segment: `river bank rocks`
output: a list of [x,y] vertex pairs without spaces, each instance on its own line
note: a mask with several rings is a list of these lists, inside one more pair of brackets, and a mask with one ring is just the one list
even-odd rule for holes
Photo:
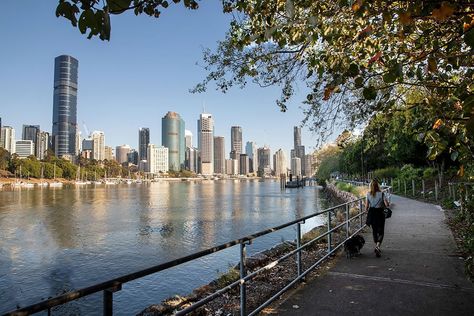
[[337,204],[341,204],[356,200],[358,199],[358,197],[352,193],[344,191],[339,190],[334,184],[330,183],[328,183],[325,188],[325,192],[328,198],[333,202]]

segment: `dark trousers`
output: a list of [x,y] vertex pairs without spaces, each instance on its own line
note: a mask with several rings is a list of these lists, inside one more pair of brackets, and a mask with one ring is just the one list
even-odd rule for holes
[[375,243],[380,242],[380,244],[383,240],[384,234],[385,218],[384,209],[382,208],[370,208],[368,212],[367,221],[366,223],[372,227],[373,237]]

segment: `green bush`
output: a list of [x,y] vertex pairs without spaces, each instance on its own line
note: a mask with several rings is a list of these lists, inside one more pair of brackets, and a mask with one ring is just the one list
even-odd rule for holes
[[400,171],[400,169],[396,167],[386,167],[388,168],[378,169],[373,172],[374,177],[378,179],[384,179],[395,178],[399,175]]
[[413,165],[409,164],[408,165],[404,165],[400,170],[399,178],[402,180],[410,181],[414,179],[418,179],[421,175],[422,173],[422,169],[418,169],[413,167]]
[[437,169],[431,168],[427,168],[423,170],[423,179],[429,179],[435,177],[437,171],[435,170]]

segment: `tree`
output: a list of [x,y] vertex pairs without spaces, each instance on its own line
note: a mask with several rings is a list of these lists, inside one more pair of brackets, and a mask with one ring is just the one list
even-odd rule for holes
[[0,148],[0,170],[5,170],[8,168],[11,157],[10,153],[5,149],[4,148]]
[[[418,108],[425,113],[423,119],[431,124],[419,133],[429,149],[429,158],[434,159],[445,151],[463,163],[471,163],[474,159],[474,22],[474,3],[470,1],[425,0],[419,1],[354,0],[278,0],[272,1],[250,0],[223,0],[223,12],[234,15],[226,38],[219,42],[216,49],[204,51],[204,63],[209,75],[193,91],[205,91],[210,82],[214,82],[223,93],[233,86],[244,87],[249,80],[261,86],[280,85],[282,92],[276,103],[283,112],[294,93],[296,85],[301,83],[307,87],[307,94],[304,100],[306,118],[304,122],[321,132],[323,140],[337,123],[350,129],[368,120],[377,113],[387,114],[400,110]],[[170,5],[163,0],[60,0],[55,14],[65,17],[83,33],[90,29],[89,37],[98,36],[102,39],[110,39],[110,15],[132,10],[138,15],[142,13],[159,18],[162,10]],[[408,96],[420,90],[427,96],[423,99],[411,103]],[[197,1],[184,1],[185,8],[198,8]],[[455,148],[448,147],[446,137],[456,139]],[[449,135],[438,131],[444,127],[449,131]]]

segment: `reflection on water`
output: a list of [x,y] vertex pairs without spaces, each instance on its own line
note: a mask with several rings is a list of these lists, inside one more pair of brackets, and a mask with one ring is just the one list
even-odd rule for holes
[[[278,182],[270,181],[207,181],[202,183],[186,182],[165,182],[148,184],[52,189],[17,190],[0,192],[0,313],[75,289],[155,265],[275,226],[318,211],[322,208],[318,189],[314,187],[281,191]],[[127,315],[139,311],[151,303],[155,303],[172,294],[185,294],[197,286],[208,282],[214,278],[217,271],[225,271],[238,260],[238,249],[235,247],[192,263],[132,282],[115,295],[115,309],[118,314]],[[295,228],[291,227],[256,240],[249,248],[250,254],[269,248],[281,240],[295,238]],[[60,308],[67,313],[90,313],[95,304],[100,304],[100,295]],[[303,227],[304,232],[323,222],[319,217],[307,221]]]

